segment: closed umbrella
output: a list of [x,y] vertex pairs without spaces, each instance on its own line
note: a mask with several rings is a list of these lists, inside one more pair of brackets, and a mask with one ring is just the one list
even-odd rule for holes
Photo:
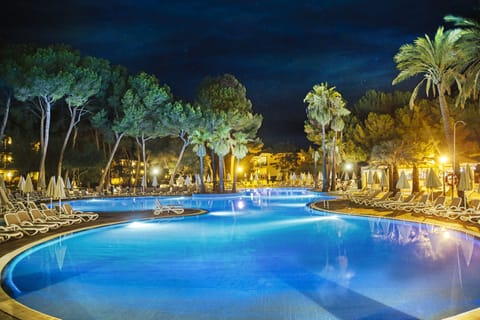
[[66,189],[71,190],[72,187],[71,182],[69,177],[67,175],[66,181],[65,179],[65,183]]
[[472,185],[471,172],[470,167],[468,164],[465,169],[461,172],[459,181],[458,186],[458,191],[462,191],[464,192],[463,197],[464,202],[464,206],[466,206],[466,198],[465,191],[469,191],[473,189]]
[[4,177],[3,175],[0,175],[0,188],[2,188],[5,192],[6,190],[6,189]]
[[55,184],[54,194],[53,198],[56,200],[59,200],[59,206],[61,206],[61,200],[65,198],[66,198],[65,187],[64,181],[62,177],[60,176],[58,176],[56,186]]
[[[427,174],[427,176],[425,182],[425,186],[426,188],[431,190],[432,192],[432,189],[442,187],[442,183],[439,179],[433,168],[430,168]],[[433,192],[432,194],[432,202],[433,200]]]
[[374,182],[373,177],[373,172],[370,170],[368,170],[366,183],[371,186],[372,189],[373,187]]
[[25,182],[24,187],[22,191],[26,194],[27,194],[27,204],[29,201],[29,194],[34,191],[33,184],[30,175],[27,175],[26,181]]
[[22,176],[20,176],[19,181],[17,186],[18,190],[23,191],[25,183],[26,182],[24,177]]
[[425,182],[425,187],[429,189],[432,189],[442,187],[442,183],[433,169],[434,168],[430,168],[427,174],[427,176]]
[[320,181],[323,181],[323,173],[320,171],[319,170],[317,178],[319,182]]
[[155,189],[158,185],[158,183],[157,176],[153,176],[152,183],[152,185]]
[[0,197],[2,206],[6,205],[10,203],[10,200],[9,200],[7,195],[4,189],[2,188],[0,188]]
[[49,181],[48,185],[47,186],[46,192],[46,196],[50,198],[50,201],[52,205],[52,200],[54,196],[56,182],[55,181],[55,176],[52,176]]
[[191,186],[192,183],[191,178],[189,175],[186,175],[184,183],[186,187],[187,185],[187,187]]
[[404,189],[410,189],[410,185],[406,177],[406,175],[404,171],[402,171],[400,175],[398,182],[397,180],[396,188],[401,190]]
[[380,182],[380,186],[383,190],[383,188],[388,188],[388,182],[386,174],[384,170],[381,170]]

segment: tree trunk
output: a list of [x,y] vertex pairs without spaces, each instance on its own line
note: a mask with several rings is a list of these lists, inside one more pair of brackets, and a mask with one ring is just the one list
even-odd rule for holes
[[219,169],[219,191],[220,193],[224,193],[224,176],[223,172],[224,166],[224,156],[219,155]]
[[145,190],[148,184],[147,181],[147,171],[146,152],[146,141],[143,134],[142,133],[141,142],[142,159],[143,161],[144,173],[143,178],[144,182],[144,186],[142,186],[142,188],[143,192],[147,191]]
[[125,133],[120,133],[122,134],[117,135],[115,143],[111,152],[108,160],[107,163],[104,168],[103,171],[99,184],[99,191],[102,192],[105,185],[105,181],[114,157],[119,145],[121,140],[123,137]]
[[322,125],[322,172],[323,176],[322,187],[322,192],[327,192],[328,190],[328,175],[327,170],[326,155],[325,136],[325,127],[326,126]]
[[236,167],[238,167],[240,160],[241,159],[236,158],[236,163],[234,168],[233,169],[233,175],[232,180],[233,178],[232,187],[232,192],[235,193],[236,193],[237,178],[237,174]]
[[185,151],[189,143],[187,140],[184,140],[184,143],[182,147],[178,158],[172,174],[170,178],[169,185],[172,186],[174,185],[174,181],[175,175],[177,171],[184,154]]
[[202,157],[199,157],[200,165],[199,172],[200,170],[200,193],[205,193],[205,188],[204,179],[203,174],[204,176],[204,167],[203,169],[204,156],[200,156]]
[[420,191],[419,178],[419,171],[417,166],[414,162],[412,172],[412,193],[415,193]]
[[41,148],[41,157],[39,169],[39,174],[37,188],[41,190],[44,190],[46,186],[45,171],[45,165],[47,152],[48,148],[49,138],[49,132],[51,117],[51,106],[50,102],[47,97],[44,97],[45,107],[45,117],[43,129],[42,134],[43,132],[43,144]]
[[445,134],[446,140],[449,150],[449,154],[453,154],[453,140],[451,131],[449,111],[448,105],[441,84],[438,84],[437,87],[439,94],[438,99],[439,97],[439,103],[442,117]]
[[216,185],[216,180],[217,170],[215,162],[215,153],[212,147],[211,152],[211,166],[212,176],[213,190],[216,190],[217,184]]
[[336,191],[337,187],[336,167],[336,132],[334,135],[333,141],[332,160],[332,172],[331,176],[332,176],[331,186],[330,190],[335,191]]
[[57,167],[57,176],[61,176],[63,162],[64,156],[65,151],[68,144],[69,139],[74,127],[76,119],[75,120],[76,114],[75,116],[76,112],[73,108],[72,112],[68,129],[66,134],[64,140],[60,153],[58,162]]
[[5,105],[5,109],[4,114],[0,128],[0,141],[3,141],[4,134],[8,120],[10,107],[11,105],[11,95],[8,95]]

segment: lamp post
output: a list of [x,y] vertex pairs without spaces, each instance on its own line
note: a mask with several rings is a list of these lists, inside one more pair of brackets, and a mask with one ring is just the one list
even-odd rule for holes
[[455,159],[456,155],[456,126],[459,124],[466,126],[466,124],[464,121],[460,120],[459,120],[454,123],[453,134],[453,152],[452,163],[453,167],[452,186],[452,201],[454,197],[455,185],[456,169],[455,165],[456,165]]
[[449,159],[445,156],[441,156],[439,160],[440,160],[442,171],[442,178],[443,192],[443,196],[445,196],[445,164],[448,160]]

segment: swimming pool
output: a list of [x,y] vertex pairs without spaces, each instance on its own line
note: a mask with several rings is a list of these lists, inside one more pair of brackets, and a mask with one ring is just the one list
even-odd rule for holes
[[[306,203],[323,198],[321,194],[291,189],[261,189],[227,197],[176,197],[173,202],[209,210],[210,214],[193,217],[177,217],[166,220],[139,221],[77,233],[54,240],[25,252],[13,261],[3,274],[4,286],[16,300],[30,307],[51,315],[66,319],[420,319],[438,319],[477,307],[480,303],[480,259],[477,240],[469,236],[437,227],[389,220],[372,219],[320,213],[306,208]],[[135,206],[147,208],[152,198],[136,198]],[[73,206],[86,208],[84,201]],[[132,199],[116,199],[125,203]]]

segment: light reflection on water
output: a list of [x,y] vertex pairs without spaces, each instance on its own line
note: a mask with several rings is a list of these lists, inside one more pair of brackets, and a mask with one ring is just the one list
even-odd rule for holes
[[[209,215],[144,222],[134,222],[64,237],[23,254],[6,273],[7,283],[19,301],[38,310],[66,319],[100,318],[105,319],[131,318],[136,319],[420,319],[438,319],[477,307],[480,291],[478,241],[469,236],[437,227],[375,218],[369,219],[320,213],[306,209],[305,204],[322,196],[303,190],[272,190],[252,190],[238,197],[221,197],[175,198],[170,202],[211,210]],[[102,203],[102,207],[115,207],[112,203],[97,200],[73,203],[75,208],[93,210],[91,202]],[[153,198],[136,199],[134,206],[153,207]],[[117,199],[122,211],[131,199]]]

